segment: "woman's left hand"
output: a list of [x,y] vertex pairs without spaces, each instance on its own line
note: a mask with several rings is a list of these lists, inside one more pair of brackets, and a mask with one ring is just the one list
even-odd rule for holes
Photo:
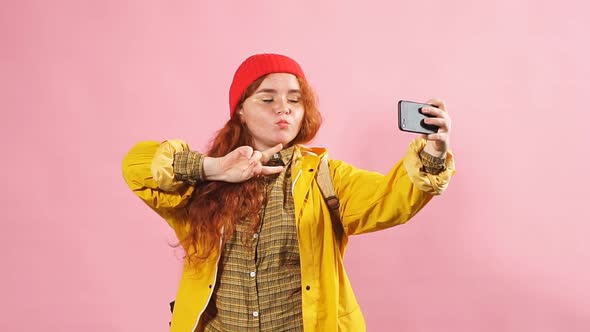
[[446,106],[442,100],[437,98],[432,98],[425,103],[435,106],[433,107],[423,107],[422,112],[426,114],[434,116],[434,117],[425,119],[424,123],[434,125],[439,127],[438,132],[433,134],[425,135],[425,137],[428,141],[427,145],[425,146],[424,151],[435,157],[444,158],[450,146],[451,122],[451,118],[446,110]]

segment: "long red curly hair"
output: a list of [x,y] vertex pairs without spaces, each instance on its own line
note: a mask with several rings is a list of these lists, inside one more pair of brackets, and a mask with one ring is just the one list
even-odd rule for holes
[[[190,226],[190,230],[186,238],[182,239],[180,243],[186,251],[189,264],[197,264],[207,259],[218,247],[220,240],[227,241],[233,234],[239,222],[249,222],[248,229],[253,234],[258,227],[260,220],[259,212],[264,203],[264,180],[260,178],[253,178],[240,183],[232,183],[217,181],[211,181],[197,186],[188,207],[188,222]],[[240,120],[238,112],[234,112],[233,116],[217,133],[211,142],[207,155],[211,157],[221,157],[241,146],[253,146],[252,137],[247,128]],[[321,125],[322,119],[318,109],[315,94],[306,80],[298,77],[304,111],[301,128],[298,134],[287,146],[306,143],[315,137]],[[237,108],[241,108],[244,101],[255,92],[267,75],[255,81],[246,89],[239,102]]]

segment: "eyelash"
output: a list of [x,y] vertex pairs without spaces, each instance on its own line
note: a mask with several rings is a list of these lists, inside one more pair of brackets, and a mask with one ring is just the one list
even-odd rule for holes
[[[265,103],[271,103],[275,100],[273,99],[263,99],[261,100]],[[288,100],[288,102],[293,103],[299,103],[300,101],[300,99],[296,99],[298,100]]]

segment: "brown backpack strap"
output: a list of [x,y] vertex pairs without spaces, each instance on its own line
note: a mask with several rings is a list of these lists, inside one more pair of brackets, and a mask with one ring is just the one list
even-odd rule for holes
[[332,227],[334,232],[338,247],[340,247],[344,231],[342,226],[339,208],[340,206],[339,199],[335,192],[335,191],[330,173],[327,154],[320,160],[317,176],[317,182],[321,192],[328,207],[330,212]]

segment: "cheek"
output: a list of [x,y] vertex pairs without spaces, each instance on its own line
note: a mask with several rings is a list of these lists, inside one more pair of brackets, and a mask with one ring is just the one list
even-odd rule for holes
[[271,130],[273,125],[273,121],[272,121],[267,118],[263,116],[250,116],[245,123],[245,124],[249,129],[249,130],[258,134],[263,134],[268,132],[268,130]]
[[242,122],[247,126],[252,127],[260,125],[261,121],[261,116],[260,112],[257,112],[250,110],[246,111],[245,111],[243,116],[242,117]]
[[296,119],[297,123],[298,121],[298,127],[300,128],[302,124],[304,116],[304,111],[302,110],[297,114]]

